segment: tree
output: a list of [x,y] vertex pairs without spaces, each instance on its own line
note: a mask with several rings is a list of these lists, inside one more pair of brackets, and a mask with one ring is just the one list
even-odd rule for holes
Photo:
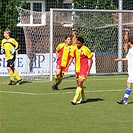
[[114,9],[114,4],[113,0],[73,0],[75,7],[76,8],[81,9],[85,8],[83,9]]
[[[102,52],[106,52],[107,50],[111,51],[115,51],[113,50],[116,49],[116,43],[114,43],[115,38],[113,38],[117,35],[111,36],[113,35],[109,33],[113,33],[115,32],[115,28],[113,27],[97,29],[95,29],[95,26],[103,26],[103,22],[108,24],[110,20],[110,23],[112,23],[113,17],[111,13],[110,14],[106,13],[102,13],[98,12],[99,13],[92,13],[88,12],[84,13],[77,13],[77,17],[78,15],[80,19],[81,17],[81,23],[82,21],[85,25],[86,26],[76,28],[78,35],[82,36],[85,38],[86,42],[89,46],[93,52],[101,51]],[[116,7],[113,2],[114,1],[108,0],[74,0],[74,8],[83,9],[96,9],[115,10],[115,6]],[[110,40],[107,39],[111,38],[110,39]],[[101,20],[103,21],[98,21]]]
[[3,31],[7,28],[8,28],[12,31],[12,35],[13,37],[15,33],[18,33],[19,28],[16,27],[16,26],[18,22],[18,13],[16,7],[17,6],[21,6],[25,4],[24,1],[20,0],[0,0],[0,40],[2,39],[3,35]]

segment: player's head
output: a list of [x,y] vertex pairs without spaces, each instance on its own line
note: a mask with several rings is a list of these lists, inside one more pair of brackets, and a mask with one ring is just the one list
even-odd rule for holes
[[129,36],[128,41],[129,42],[133,45],[133,36]]
[[65,42],[67,45],[71,45],[71,35],[70,37],[69,35],[65,37]]
[[4,34],[5,39],[6,38],[10,38],[11,31],[9,29],[5,29]]
[[76,43],[78,48],[81,48],[84,43],[84,38],[83,38],[79,36],[78,38],[77,36],[77,42]]

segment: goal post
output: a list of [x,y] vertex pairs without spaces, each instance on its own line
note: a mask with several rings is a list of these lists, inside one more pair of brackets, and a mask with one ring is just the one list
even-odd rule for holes
[[[21,8],[17,8],[19,13],[21,21],[18,26],[21,26],[24,30],[26,46],[26,59],[25,63],[27,69],[28,67],[27,73],[29,73],[31,79],[38,77],[42,77],[46,81],[52,81],[55,73],[56,60],[55,53],[55,49],[58,44],[64,41],[65,36],[72,33],[72,29],[76,30],[78,36],[82,36],[85,40],[85,45],[92,51],[95,56],[94,63],[94,68],[91,72],[94,74],[111,74],[126,73],[126,63],[121,63],[123,62],[118,63],[114,62],[114,58],[118,57],[120,58],[125,55],[122,47],[125,42],[124,37],[126,28],[129,32],[129,34],[132,33],[132,29],[133,25],[132,21],[133,17],[133,10],[104,10],[82,9],[60,9],[52,8],[48,11],[44,13],[40,12],[30,12],[30,10],[26,10]],[[74,75],[74,65],[72,65],[69,70],[68,74]],[[25,75],[28,76],[28,74]]]
[[[103,10],[83,9],[57,9],[54,8],[50,9],[50,45],[52,49],[54,43],[53,37],[54,35],[54,23],[59,23],[63,25],[63,23],[71,25],[72,28],[76,30],[78,35],[82,36],[85,38],[86,44],[91,50],[93,52],[96,54],[96,59],[95,57],[96,63],[96,74],[116,74],[125,73],[126,71],[127,65],[126,63],[118,62],[118,64],[114,62],[114,58],[121,58],[126,54],[123,50],[123,44],[126,43],[124,39],[125,29],[129,29],[129,35],[131,31],[133,26],[133,11],[131,10]],[[60,14],[61,16],[65,16],[65,19],[64,17],[60,18],[61,19],[56,18],[57,21],[54,21],[55,17],[56,17],[55,14]],[[52,70],[50,79],[52,80]],[[51,60],[51,66],[53,66],[52,63],[53,63]],[[51,51],[51,56],[52,54],[52,50]]]

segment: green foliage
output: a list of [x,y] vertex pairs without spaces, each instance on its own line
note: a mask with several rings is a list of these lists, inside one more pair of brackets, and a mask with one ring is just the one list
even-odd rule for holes
[[[116,42],[115,37],[117,36],[116,33],[117,32],[115,27],[110,27],[106,28],[96,29],[96,26],[101,27],[106,25],[107,24],[112,24],[113,18],[112,14],[110,13],[99,13],[101,12],[94,13],[90,12],[88,12],[83,13],[77,13],[77,15],[85,25],[82,27],[78,28],[75,26],[74,28],[77,30],[78,34],[78,35],[83,36],[86,41],[86,45],[94,52],[105,52],[110,51],[110,52],[118,50],[116,48],[117,41],[116,43],[115,40]],[[94,0],[74,0],[75,9],[76,8],[83,9],[102,9],[111,10],[115,9],[115,4],[112,2],[114,1],[106,0],[98,0],[100,1]],[[76,22],[79,23],[79,20]]]
[[0,10],[1,8],[0,13],[0,27],[1,25],[0,30],[0,40],[2,39],[3,35],[3,31],[7,28],[8,28],[12,31],[12,35],[13,37],[16,32],[17,34],[19,30],[20,29],[16,27],[16,26],[18,22],[18,13],[16,7],[17,6],[21,6],[25,4],[25,2],[21,0],[3,0],[5,1],[1,1],[0,4]]
[[82,27],[77,29],[78,33],[78,36],[82,36],[85,40],[85,45],[89,47],[90,48],[92,52],[112,52],[117,51],[117,43],[116,41],[118,40],[115,40],[116,35],[117,37],[116,32],[117,32],[115,27],[106,28],[98,30],[91,29],[84,27],[84,28]]
[[75,7],[76,8],[81,9],[85,8],[83,9],[114,9],[114,4],[113,0],[74,0],[75,5],[74,3]]

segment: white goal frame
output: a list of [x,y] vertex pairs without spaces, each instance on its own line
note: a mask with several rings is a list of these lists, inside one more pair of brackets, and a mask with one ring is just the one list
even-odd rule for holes
[[[120,10],[122,9],[118,10],[103,10],[87,9],[63,9],[51,8],[50,11],[50,81],[54,80],[53,79],[53,24],[54,12],[57,12],[55,11],[60,12],[58,11],[63,12],[96,12],[111,13],[118,13],[118,18],[119,16],[118,23],[118,58],[122,58],[122,13],[133,13],[133,10]],[[122,62],[118,62],[118,72],[122,72]]]

